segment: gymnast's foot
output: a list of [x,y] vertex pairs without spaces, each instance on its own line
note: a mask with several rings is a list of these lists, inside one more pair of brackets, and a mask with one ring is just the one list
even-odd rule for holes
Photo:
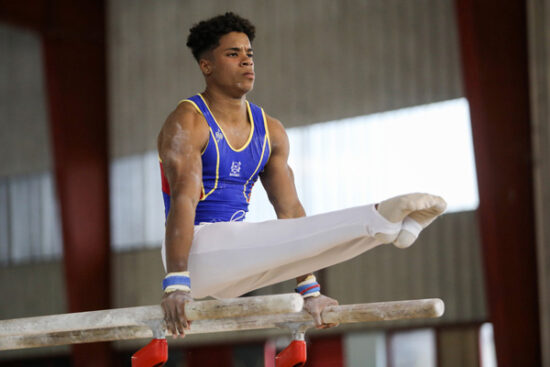
[[399,248],[405,248],[410,246],[417,238],[421,230],[426,227],[441,214],[445,211],[447,205],[444,199],[438,196],[427,194],[415,193],[395,197],[381,202],[376,207],[379,213],[387,220],[395,223],[402,222],[402,227],[396,238],[392,243]]

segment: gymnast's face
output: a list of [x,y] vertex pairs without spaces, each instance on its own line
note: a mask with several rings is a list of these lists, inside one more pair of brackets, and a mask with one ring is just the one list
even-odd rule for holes
[[206,79],[207,84],[213,84],[224,89],[243,94],[248,92],[253,89],[255,75],[254,72],[253,51],[248,37],[245,33],[235,32],[230,32],[220,38],[218,47],[204,55],[199,62],[202,71]]

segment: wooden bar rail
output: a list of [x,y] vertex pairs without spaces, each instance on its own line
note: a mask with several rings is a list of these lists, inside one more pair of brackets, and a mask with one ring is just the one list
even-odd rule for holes
[[[7,320],[0,321],[0,350],[5,350],[80,343],[145,338],[152,338],[154,329],[162,330],[164,326],[161,306],[145,306],[107,310]],[[313,326],[312,317],[302,309],[303,299],[297,294],[278,295],[192,302],[186,305],[186,313],[192,322],[191,327],[185,334],[191,334],[274,328],[280,327],[290,323],[309,323]],[[433,318],[441,316],[444,310],[444,303],[439,299],[412,300],[336,306],[329,307],[322,313],[323,321],[329,323],[348,323],[421,318]]]

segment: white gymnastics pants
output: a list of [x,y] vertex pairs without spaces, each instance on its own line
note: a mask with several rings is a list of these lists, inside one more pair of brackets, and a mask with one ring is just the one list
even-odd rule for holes
[[[381,244],[393,242],[400,230],[403,223],[392,223],[388,221],[377,212],[373,204],[299,218],[274,220],[256,223],[240,222],[230,222],[208,223],[195,226],[193,241],[189,256],[188,265],[191,279],[192,297],[197,298],[212,296],[218,298],[226,298],[237,297],[252,290],[300,276],[350,259]],[[162,247],[162,259],[166,270],[165,243]]]

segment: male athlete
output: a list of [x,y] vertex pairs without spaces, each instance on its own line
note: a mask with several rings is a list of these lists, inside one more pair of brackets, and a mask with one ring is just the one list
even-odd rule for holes
[[[204,92],[183,100],[168,117],[158,137],[158,144],[166,212],[166,233],[163,245],[163,259],[167,273],[163,282],[164,294],[162,302],[167,328],[174,336],[183,335],[189,324],[184,314],[184,305],[195,297],[235,297],[264,286],[296,277],[298,283],[296,291],[304,296],[304,307],[312,316],[318,328],[335,326],[323,323],[320,315],[325,307],[338,304],[336,300],[323,296],[312,272],[356,256],[380,244],[393,242],[399,247],[408,247],[423,229],[445,210],[446,204],[442,198],[426,194],[411,194],[387,200],[380,203],[307,217],[297,196],[292,171],[288,165],[289,141],[281,122],[265,113],[262,109],[246,100],[246,94],[253,89],[255,77],[252,44],[256,28],[248,21],[230,12],[196,24],[190,31],[187,43],[197,61],[206,83]],[[253,185],[259,176],[279,220],[256,223],[243,223]]]

